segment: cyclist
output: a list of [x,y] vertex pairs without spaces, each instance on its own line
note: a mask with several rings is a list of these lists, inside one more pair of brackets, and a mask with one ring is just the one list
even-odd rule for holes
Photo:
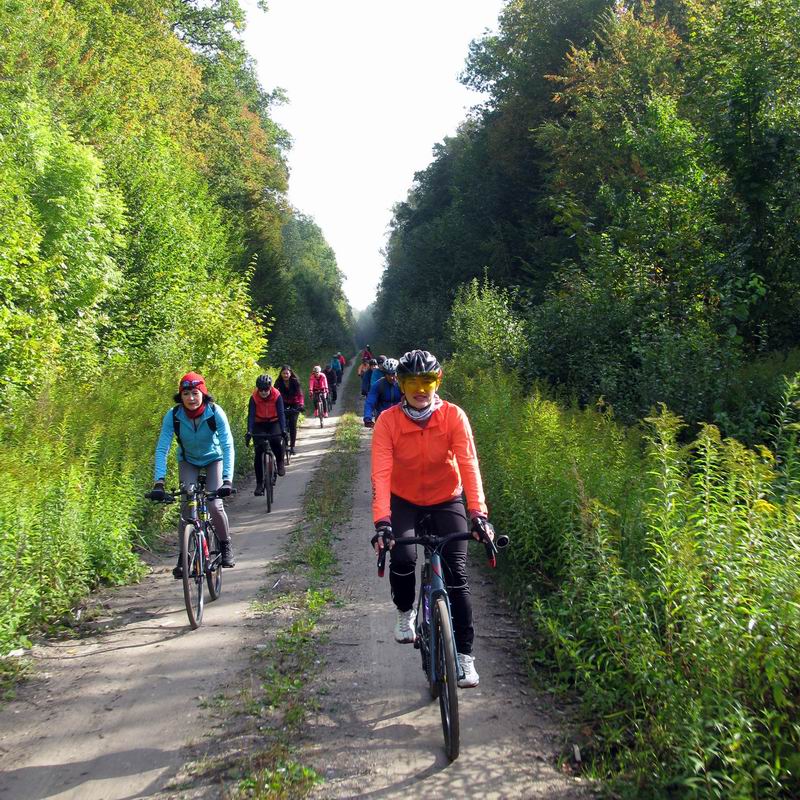
[[339,361],[343,372],[345,367],[347,363],[346,359],[341,352],[340,350],[336,355]]
[[283,398],[273,384],[272,376],[263,373],[256,380],[256,388],[249,399],[247,429],[245,436],[245,443],[249,447],[251,440],[255,440],[254,465],[257,485],[254,492],[255,496],[263,496],[265,491],[263,464],[263,453],[268,445],[275,455],[278,475],[285,476],[283,441],[287,430]]
[[401,401],[401,393],[397,381],[396,373],[398,362],[395,358],[386,358],[380,370],[383,377],[373,384],[365,403],[363,418],[365,427],[372,427],[376,418],[385,410]]
[[368,343],[364,348],[362,352],[362,358],[364,358],[368,360],[372,358],[373,357],[370,346]]
[[360,379],[365,371],[369,370],[369,358],[363,357],[360,365],[358,366],[357,373]]
[[322,371],[325,376],[328,383],[329,390],[327,398],[327,410],[330,412],[335,404],[337,399],[337,375],[334,369],[330,366],[326,366]]
[[[479,541],[494,537],[488,518],[476,451],[469,421],[461,408],[440,398],[437,393],[443,372],[436,358],[428,351],[414,350],[404,354],[398,363],[397,375],[403,397],[401,403],[384,411],[375,424],[372,448],[373,515],[376,533],[371,542],[377,554],[384,545],[390,548],[390,587],[397,614],[394,636],[399,643],[411,643],[415,640],[414,617],[416,547],[402,545],[402,537],[412,537],[421,515],[430,515],[436,531],[443,534],[471,530],[473,537]],[[457,682],[462,689],[477,686],[479,681],[472,654],[474,634],[467,570],[467,541],[448,543],[442,554],[451,606],[458,658],[464,677]],[[466,508],[461,495],[466,493]]]
[[[175,405],[165,412],[155,450],[154,485],[150,495],[154,500],[164,499],[168,456],[173,437],[177,438],[179,477],[182,486],[196,484],[201,470],[206,472],[206,489],[222,497],[231,495],[235,455],[233,439],[226,414],[209,393],[203,376],[195,372],[189,372],[180,379],[178,392],[174,397]],[[221,547],[222,566],[228,568],[235,566],[231,543],[229,522],[221,498],[209,502],[209,510]],[[179,552],[178,563],[172,573],[177,580],[183,578]],[[181,516],[186,516],[188,502],[184,496]],[[179,540],[183,531],[179,529]]]
[[372,376],[373,372],[377,371],[377,359],[370,359],[367,365],[367,369],[361,374],[361,394],[364,398],[368,395],[372,382]]
[[327,406],[328,384],[326,376],[322,372],[320,365],[315,365],[312,370],[309,381],[309,393],[314,400],[314,416],[318,416],[318,411],[316,405],[316,394],[322,394],[323,401],[324,417],[328,416]]
[[335,383],[340,385],[342,378],[342,365],[339,359],[338,354],[334,354],[331,359],[330,367],[333,372],[336,379]]
[[374,361],[373,370],[370,377],[370,390],[383,376],[383,366],[387,357],[384,355],[379,355]]
[[297,423],[299,414],[305,411],[304,397],[300,383],[289,365],[283,365],[279,376],[275,383],[275,388],[279,391],[284,402],[284,409],[290,438],[289,445],[291,455],[295,455],[295,447],[297,432]]

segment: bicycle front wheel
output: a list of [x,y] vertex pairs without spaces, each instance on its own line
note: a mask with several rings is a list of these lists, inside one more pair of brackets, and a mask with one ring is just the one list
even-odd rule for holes
[[450,613],[444,597],[438,597],[434,609],[433,624],[436,630],[436,646],[435,659],[439,689],[439,703],[447,757],[451,762],[459,756],[460,739],[457,682],[458,676]]
[[320,399],[317,406],[318,410],[318,415],[320,429],[324,426],[324,422],[325,404],[324,400]]
[[204,565],[201,537],[194,525],[188,523],[183,530],[181,545],[182,580],[185,603],[190,625],[192,629],[198,628],[202,621],[204,605],[204,586],[205,582]]
[[207,537],[209,552],[209,557],[206,567],[206,576],[209,593],[211,600],[215,600],[220,596],[222,587],[222,569],[221,562],[222,558],[220,544],[215,529],[209,521],[207,528]]

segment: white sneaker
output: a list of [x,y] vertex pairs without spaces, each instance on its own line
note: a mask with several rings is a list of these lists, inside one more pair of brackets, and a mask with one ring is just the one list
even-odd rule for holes
[[470,655],[458,653],[457,656],[460,668],[464,673],[464,677],[458,680],[458,686],[461,688],[473,688],[479,685],[479,676],[474,666],[474,658]]
[[394,631],[395,640],[400,643],[414,643],[416,636],[414,628],[415,616],[415,611],[413,608],[407,611],[403,611],[397,610],[397,619]]

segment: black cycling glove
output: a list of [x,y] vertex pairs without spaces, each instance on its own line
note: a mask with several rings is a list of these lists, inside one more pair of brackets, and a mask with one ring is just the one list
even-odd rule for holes
[[473,516],[471,522],[471,533],[477,533],[479,537],[479,541],[485,541],[489,539],[493,540],[495,531],[493,526],[485,517],[477,516]]
[[388,546],[389,541],[394,541],[394,536],[391,524],[384,521],[375,523],[375,528],[376,532],[371,541],[373,548],[379,539],[383,539],[385,546]]

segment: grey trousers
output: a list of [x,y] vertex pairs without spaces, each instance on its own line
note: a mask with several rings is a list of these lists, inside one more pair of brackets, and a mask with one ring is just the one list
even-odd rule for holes
[[[182,485],[187,486],[196,482],[200,471],[206,471],[206,489],[213,492],[222,485],[222,460],[212,463],[202,468],[184,461],[179,461],[179,478]],[[209,502],[209,512],[220,542],[229,539],[229,522],[221,498]],[[183,499],[181,512],[184,517],[187,512],[187,503]]]

